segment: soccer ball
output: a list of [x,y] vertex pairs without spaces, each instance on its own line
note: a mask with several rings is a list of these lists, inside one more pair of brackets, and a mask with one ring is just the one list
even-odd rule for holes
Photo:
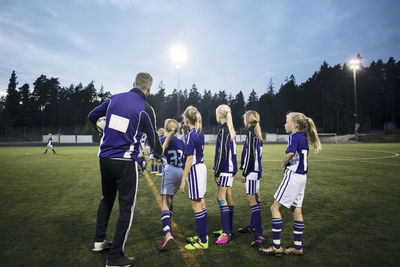
[[106,125],[106,117],[101,117],[97,120],[96,125],[97,127],[103,131],[104,131],[104,129]]

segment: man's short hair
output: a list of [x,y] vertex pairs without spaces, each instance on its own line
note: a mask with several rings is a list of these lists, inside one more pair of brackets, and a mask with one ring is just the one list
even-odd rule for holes
[[136,87],[142,90],[146,90],[150,87],[152,86],[153,79],[151,75],[149,73],[143,72],[141,72],[137,74],[135,80],[135,87]]

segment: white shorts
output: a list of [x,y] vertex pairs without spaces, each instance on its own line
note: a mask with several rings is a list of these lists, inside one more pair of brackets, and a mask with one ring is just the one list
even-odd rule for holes
[[289,208],[292,206],[296,207],[301,208],[303,203],[305,187],[306,187],[307,178],[306,174],[299,174],[292,171],[286,168],[284,177],[282,182],[275,194],[274,197],[275,200],[287,208]]
[[52,143],[48,144],[47,145],[48,148],[52,148],[54,146],[51,144]]
[[220,179],[220,183],[219,181],[218,186],[223,187],[232,187],[233,182],[233,178],[232,173],[220,173],[219,177]]
[[203,163],[193,165],[190,169],[189,174],[186,179],[187,180],[189,197],[192,200],[198,200],[204,198],[205,192],[206,194],[207,178],[207,169],[205,164]]
[[155,159],[154,153],[151,153],[149,156],[150,159]]
[[175,195],[175,194],[178,190],[180,186],[183,173],[183,169],[172,165],[166,164],[164,166],[162,178],[161,189],[161,195]]
[[254,172],[251,172],[247,175],[245,184],[246,188],[246,193],[249,195],[255,195],[259,190],[259,184],[258,173]]

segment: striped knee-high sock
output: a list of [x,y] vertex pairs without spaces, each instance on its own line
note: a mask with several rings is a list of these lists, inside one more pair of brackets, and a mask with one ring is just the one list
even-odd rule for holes
[[197,230],[197,234],[199,238],[200,238],[202,243],[206,243],[207,241],[207,237],[206,239],[207,233],[207,209],[204,209],[200,212],[195,213],[195,217]]
[[225,233],[229,235],[231,234],[230,227],[230,213],[229,206],[225,205],[224,206],[220,206],[220,211],[221,221],[222,229],[223,233]]
[[170,212],[169,210],[162,210],[161,215],[161,219],[162,229],[164,233],[164,235],[171,231]]
[[231,234],[233,230],[233,220],[234,210],[234,206],[229,206],[230,214],[230,230]]
[[255,229],[256,236],[257,235],[263,235],[263,232],[261,222],[261,206],[260,204],[256,204],[256,205],[251,206],[251,215],[253,220],[253,226]]
[[283,220],[280,218],[272,218],[272,232],[273,246],[278,249],[281,247],[281,229],[282,231]]
[[294,221],[293,233],[294,237],[294,248],[295,248],[299,250],[302,248],[302,242],[304,227],[304,221]]

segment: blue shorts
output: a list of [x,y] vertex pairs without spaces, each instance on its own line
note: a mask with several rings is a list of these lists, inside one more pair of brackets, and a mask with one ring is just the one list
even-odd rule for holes
[[174,165],[165,164],[164,166],[162,178],[161,189],[161,195],[174,195],[178,190],[180,186],[183,173],[183,169],[182,168],[173,166]]

